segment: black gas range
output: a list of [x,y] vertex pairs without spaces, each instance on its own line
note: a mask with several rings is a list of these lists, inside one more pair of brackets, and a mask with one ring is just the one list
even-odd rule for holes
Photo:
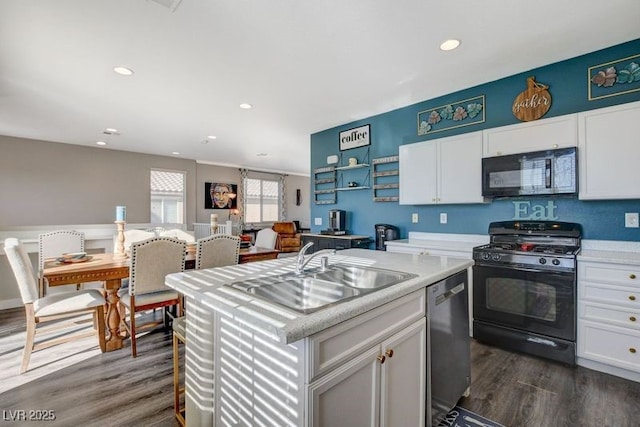
[[508,349],[524,352],[570,364],[575,364],[576,314],[576,257],[579,252],[582,232],[581,226],[575,223],[544,221],[505,221],[491,223],[489,227],[490,243],[473,249],[474,260],[473,277],[474,337],[481,341]]

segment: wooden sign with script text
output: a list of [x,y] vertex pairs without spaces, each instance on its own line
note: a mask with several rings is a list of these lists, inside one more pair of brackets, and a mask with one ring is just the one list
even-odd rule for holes
[[534,76],[527,78],[527,89],[519,94],[515,99],[512,106],[512,110],[515,117],[522,121],[531,121],[539,119],[547,113],[551,105],[551,96],[548,90],[548,86],[534,81]]

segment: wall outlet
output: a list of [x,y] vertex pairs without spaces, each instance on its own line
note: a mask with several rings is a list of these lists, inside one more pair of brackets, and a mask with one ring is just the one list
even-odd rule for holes
[[630,228],[639,228],[639,213],[625,213],[625,227]]
[[447,224],[448,218],[447,213],[440,213],[440,223],[443,224]]
[[322,218],[320,217],[315,217],[314,220],[314,225],[322,225]]
[[418,213],[413,213],[412,216],[412,223],[418,223],[419,221]]

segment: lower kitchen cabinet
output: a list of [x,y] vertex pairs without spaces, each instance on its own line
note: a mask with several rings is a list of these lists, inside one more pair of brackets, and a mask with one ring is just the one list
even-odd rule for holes
[[640,266],[632,265],[578,261],[578,333],[577,338],[578,364],[594,369],[635,380],[640,380]]
[[310,242],[313,242],[314,244],[307,253],[312,253],[324,249],[333,249],[340,250],[354,248],[368,249],[373,240],[369,236],[357,235],[343,235],[339,236],[307,233],[302,233],[302,244],[305,245]]
[[313,383],[309,387],[309,425],[330,427],[342,425],[347,426],[424,426],[426,410],[426,355],[427,323],[424,317],[379,344],[362,353],[349,362]]

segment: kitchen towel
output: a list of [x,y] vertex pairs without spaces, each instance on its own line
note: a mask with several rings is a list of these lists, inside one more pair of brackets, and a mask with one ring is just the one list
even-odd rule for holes
[[437,427],[505,427],[505,426],[496,422],[487,419],[479,415],[458,406],[456,406],[450,411],[440,423]]

